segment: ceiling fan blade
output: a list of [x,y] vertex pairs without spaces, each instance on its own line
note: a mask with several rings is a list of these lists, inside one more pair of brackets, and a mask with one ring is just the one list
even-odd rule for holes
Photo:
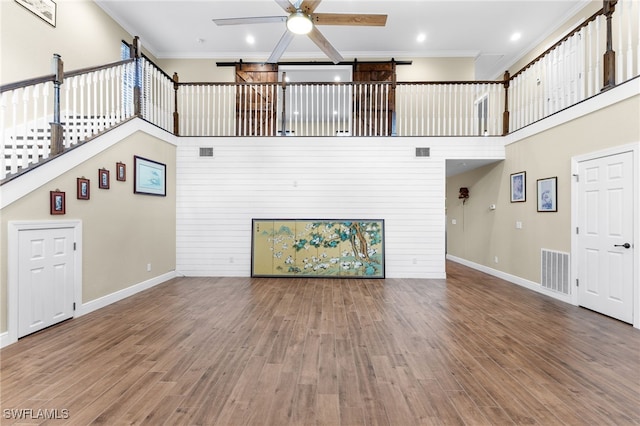
[[336,64],[343,61],[344,59],[340,54],[322,34],[318,29],[314,26],[312,30],[308,35],[311,40]]
[[323,0],[303,0],[299,8],[301,10],[307,14],[312,14],[321,2]]
[[359,26],[386,26],[387,15],[381,14],[349,14],[327,13],[312,14],[313,23],[317,25],[336,25]]
[[269,57],[266,62],[269,63],[277,63],[281,57],[288,46],[295,36],[295,34],[289,31],[285,31],[283,35]]
[[289,13],[291,13],[295,12],[296,9],[295,8],[288,0],[273,0],[280,5],[280,7]]
[[270,23],[285,22],[288,18],[285,16],[262,16],[260,17],[249,17],[231,18],[211,19],[217,26],[233,25],[256,24],[266,23]]

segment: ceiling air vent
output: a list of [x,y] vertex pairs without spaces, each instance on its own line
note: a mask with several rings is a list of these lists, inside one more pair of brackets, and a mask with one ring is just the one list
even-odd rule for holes
[[430,157],[430,148],[428,147],[416,147],[415,152],[415,156],[418,157]]
[[199,157],[213,157],[214,152],[214,148],[212,147],[200,147],[199,150]]

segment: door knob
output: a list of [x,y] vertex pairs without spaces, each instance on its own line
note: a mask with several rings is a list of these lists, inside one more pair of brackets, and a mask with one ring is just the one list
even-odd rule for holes
[[613,246],[615,247],[625,247],[623,248],[628,249],[632,246],[628,242],[623,244],[617,244]]

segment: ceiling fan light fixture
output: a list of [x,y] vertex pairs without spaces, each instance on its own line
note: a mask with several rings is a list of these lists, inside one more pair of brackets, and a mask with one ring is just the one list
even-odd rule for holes
[[288,30],[296,34],[307,34],[312,31],[313,24],[310,17],[302,12],[303,11],[298,10],[290,15],[287,19],[286,23]]

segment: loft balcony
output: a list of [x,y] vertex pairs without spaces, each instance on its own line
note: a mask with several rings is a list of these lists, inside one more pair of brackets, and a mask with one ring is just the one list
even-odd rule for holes
[[3,134],[0,149],[0,180],[9,180],[42,161],[62,153],[136,117],[178,136],[201,137],[451,137],[504,136],[595,96],[606,90],[635,78],[640,74],[638,5],[604,13],[604,7],[515,74],[507,73],[498,81],[396,81],[393,72],[386,81],[306,82],[288,83],[282,75],[265,83],[229,82],[208,83],[182,82],[177,75],[170,76],[138,51],[137,38],[132,42],[132,59],[98,67],[66,72],[60,57],[54,56],[56,73],[44,77],[2,86],[0,90],[0,128]]

